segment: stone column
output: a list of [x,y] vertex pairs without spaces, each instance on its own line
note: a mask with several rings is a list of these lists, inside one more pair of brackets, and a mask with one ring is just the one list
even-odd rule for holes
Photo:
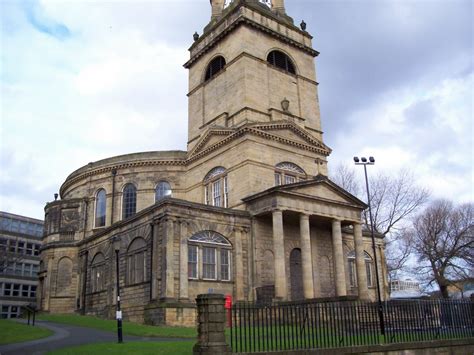
[[224,295],[216,294],[203,294],[198,296],[196,300],[197,304],[198,334],[198,341],[193,348],[193,354],[210,354],[214,355],[219,354],[230,354],[232,349],[227,345],[225,335],[226,311],[224,307],[225,301]]
[[357,281],[358,289],[358,295],[360,300],[367,300],[369,299],[367,283],[367,277],[365,265],[364,250],[363,244],[362,227],[360,223],[354,223],[353,227],[354,233],[354,237],[356,264]]
[[165,255],[166,259],[165,266],[165,287],[164,298],[169,299],[174,298],[175,294],[174,293],[174,247],[173,243],[174,241],[174,219],[168,218],[165,222],[164,234],[165,242]]
[[333,254],[334,268],[335,272],[336,292],[336,296],[347,296],[345,273],[344,262],[343,248],[342,244],[341,221],[336,219],[332,220],[332,232]]
[[313,275],[312,268],[313,270],[311,249],[310,232],[309,216],[306,214],[300,214],[300,240],[302,255],[302,267],[303,287],[304,295],[305,299],[310,299],[314,298],[314,290]]
[[273,239],[274,259],[274,263],[275,293],[275,297],[280,300],[287,300],[287,289],[286,270],[285,263],[284,242],[283,219],[282,211],[278,210],[272,211],[273,229]]
[[182,219],[180,226],[181,227],[180,234],[180,287],[180,291],[179,298],[187,300],[189,298],[188,291],[188,238],[187,234],[188,226],[186,221]]
[[235,274],[236,296],[236,301],[240,301],[244,300],[244,282],[243,261],[242,238],[242,231],[239,229],[234,229],[235,253]]

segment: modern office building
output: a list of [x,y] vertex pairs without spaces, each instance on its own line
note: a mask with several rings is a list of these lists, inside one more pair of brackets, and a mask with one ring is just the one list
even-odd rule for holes
[[1,318],[15,318],[19,316],[21,311],[21,307],[31,304],[36,305],[36,293],[38,282],[38,275],[40,260],[39,253],[43,231],[43,221],[31,218],[4,212],[0,212],[0,314]]

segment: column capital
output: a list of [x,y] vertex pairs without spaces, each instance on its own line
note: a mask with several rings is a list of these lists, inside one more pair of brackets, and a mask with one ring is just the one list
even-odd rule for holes
[[300,218],[308,218],[312,215],[306,212],[299,212]]

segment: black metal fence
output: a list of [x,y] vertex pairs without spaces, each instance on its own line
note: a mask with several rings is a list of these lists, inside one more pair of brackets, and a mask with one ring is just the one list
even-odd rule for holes
[[257,352],[304,349],[332,348],[445,339],[453,339],[474,337],[474,302],[469,300],[411,300],[409,301],[388,301],[383,303],[383,311],[385,322],[385,336],[381,335],[377,310],[377,303],[347,301],[318,303],[319,302],[285,303],[266,306],[244,303],[234,305],[230,311],[231,320],[230,341],[233,352]]

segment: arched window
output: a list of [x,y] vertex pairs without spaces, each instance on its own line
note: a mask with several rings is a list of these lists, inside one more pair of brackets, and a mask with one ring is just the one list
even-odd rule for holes
[[128,184],[124,187],[123,191],[122,206],[122,219],[125,219],[129,217],[134,215],[136,212],[136,187],[132,184]]
[[209,64],[206,70],[205,79],[205,81],[207,81],[214,77],[217,74],[225,67],[226,63],[225,59],[221,56],[217,56],[219,57],[214,58]]
[[283,162],[275,165],[275,186],[289,184],[297,182],[297,181],[306,180],[306,174],[304,170],[295,164],[288,162]]
[[209,172],[204,179],[205,192],[205,204],[220,207],[228,208],[228,193],[229,189],[228,185],[227,172],[225,168],[221,167],[216,167]]
[[295,74],[296,74],[295,66],[294,65],[291,59],[284,53],[280,51],[276,50],[269,52],[267,59],[268,63],[278,68],[283,70],[288,73]]
[[100,189],[97,193],[96,195],[95,208],[95,227],[101,227],[105,226],[106,222],[106,192],[104,189]]
[[166,181],[160,181],[157,185],[155,191],[155,202],[158,201],[163,198],[169,196],[171,196],[172,192],[170,184]]
[[127,284],[133,284],[141,283],[147,280],[146,273],[146,249],[147,247],[146,242],[143,238],[139,237],[133,240],[130,244],[127,251]]
[[105,259],[102,253],[98,252],[94,257],[91,264],[91,292],[99,292],[105,290],[106,283],[105,266]]
[[[348,259],[349,275],[350,287],[357,287],[356,266],[356,260],[355,251],[353,250],[348,253]],[[366,270],[367,278],[367,287],[373,287],[373,269],[374,267],[372,257],[364,250],[364,258]]]
[[218,280],[219,281],[230,281],[231,277],[230,265],[231,245],[227,239],[219,233],[212,231],[201,231],[188,239],[188,277],[191,279]]

